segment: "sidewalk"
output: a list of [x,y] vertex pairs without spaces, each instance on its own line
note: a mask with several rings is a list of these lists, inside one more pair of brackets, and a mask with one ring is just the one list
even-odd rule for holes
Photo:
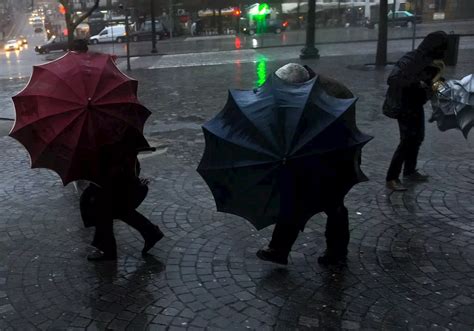
[[[450,131],[442,133],[429,123],[421,152],[419,168],[432,176],[428,183],[410,186],[408,192],[391,194],[384,189],[384,175],[398,138],[396,123],[380,114],[388,71],[348,69],[349,65],[373,62],[373,55],[357,55],[324,57],[317,61],[304,62],[320,73],[329,75],[347,84],[358,97],[358,126],[365,132],[376,137],[364,148],[363,169],[371,181],[356,186],[346,198],[351,220],[351,241],[348,267],[322,268],[316,259],[324,250],[324,216],[317,214],[297,240],[288,267],[281,267],[258,260],[254,253],[269,242],[272,228],[257,232],[242,218],[217,212],[208,188],[195,171],[204,147],[200,125],[219,111],[226,102],[228,88],[252,88],[267,75],[286,62],[299,60],[289,58],[243,63],[152,69],[153,63],[129,74],[139,80],[140,99],[153,111],[145,131],[159,152],[142,157],[143,175],[152,179],[149,195],[139,210],[164,230],[166,237],[151,251],[154,256],[144,260],[140,255],[142,243],[138,234],[120,222],[115,223],[120,256],[117,263],[95,264],[85,261],[93,231],[82,227],[78,207],[78,196],[72,187],[63,188],[57,175],[45,169],[29,169],[29,157],[21,146],[9,137],[0,137],[0,211],[0,330],[56,329],[121,330],[243,329],[268,330],[345,329],[471,330],[474,323],[474,193],[473,141],[467,144],[460,132]],[[474,50],[462,49],[457,67],[448,67],[446,76],[459,78],[473,71]],[[396,60],[402,53],[390,54],[390,60]]]

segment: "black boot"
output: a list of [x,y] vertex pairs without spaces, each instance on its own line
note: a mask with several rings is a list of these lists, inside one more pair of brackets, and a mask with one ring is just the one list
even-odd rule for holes
[[256,254],[259,259],[266,261],[268,261],[279,264],[286,265],[288,264],[288,253],[284,253],[271,248],[268,248],[264,249],[258,250]]
[[324,254],[322,256],[318,257],[318,263],[324,266],[334,265],[341,264],[345,264],[347,259],[347,252],[346,254],[340,253],[332,253],[327,250],[326,250]]
[[107,261],[116,260],[117,258],[117,254],[115,253],[107,252],[95,251],[87,256],[87,260],[92,261]]
[[156,243],[164,237],[164,233],[160,230],[158,226],[154,225],[154,231],[150,234],[146,234],[148,235],[144,236],[145,241],[144,246],[142,250],[142,255],[146,255],[151,248],[153,248]]

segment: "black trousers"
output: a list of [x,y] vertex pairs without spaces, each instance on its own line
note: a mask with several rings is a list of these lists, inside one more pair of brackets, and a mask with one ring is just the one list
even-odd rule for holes
[[[347,249],[350,238],[348,212],[347,208],[342,203],[337,206],[327,208],[325,211],[327,218],[325,234],[327,250],[328,254],[343,256],[347,255]],[[293,245],[296,240],[300,230],[300,224],[287,222],[276,223],[269,247],[281,252],[283,254],[289,254]]]
[[419,149],[424,139],[425,128],[424,117],[424,112],[422,108],[412,112],[410,117],[398,119],[400,135],[400,142],[393,156],[386,176],[386,180],[389,181],[398,179],[403,168],[403,174],[408,175],[416,171],[417,160]]
[[155,234],[157,230],[156,226],[152,223],[144,216],[135,210],[118,215],[103,217],[102,219],[98,220],[95,226],[95,233],[92,245],[107,254],[116,254],[116,248],[117,250],[116,242],[113,230],[113,223],[114,219],[119,219],[135,229],[141,234],[144,240]]

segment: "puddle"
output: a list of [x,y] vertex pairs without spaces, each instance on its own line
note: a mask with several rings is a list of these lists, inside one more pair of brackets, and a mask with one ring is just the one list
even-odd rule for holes
[[201,124],[197,124],[192,122],[181,122],[179,123],[172,123],[168,124],[164,123],[155,123],[149,126],[147,129],[148,132],[151,132],[152,135],[159,133],[169,132],[174,131],[183,130],[181,129],[201,130]]

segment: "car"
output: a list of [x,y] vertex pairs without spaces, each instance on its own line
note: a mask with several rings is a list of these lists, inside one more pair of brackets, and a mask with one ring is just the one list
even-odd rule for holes
[[[130,34],[130,40],[134,41],[151,40],[152,38],[152,21],[145,21],[142,25],[138,31],[132,32]],[[169,33],[165,26],[159,21],[157,19],[155,22],[156,39],[158,40],[162,39],[167,38],[169,37]]]
[[21,46],[29,44],[28,43],[28,41],[26,37],[22,35],[21,34],[18,38],[18,42],[21,43]]
[[21,45],[16,39],[11,39],[13,40],[9,40],[5,43],[4,48],[5,51],[19,50]]
[[[389,26],[390,25],[406,27],[411,27],[415,23],[422,23],[421,15],[415,15],[407,11],[395,11],[395,15],[391,10],[387,16]],[[378,27],[379,22],[378,18],[374,19],[367,19],[365,25],[366,27],[371,29],[377,27]]]
[[[286,30],[289,24],[288,21],[283,21],[279,19],[267,19],[263,25],[260,32],[267,33],[274,33],[278,34]],[[259,29],[255,23],[251,23],[246,19],[242,18],[240,21],[240,31],[246,34],[253,35],[259,31]]]
[[39,54],[43,54],[48,53],[52,51],[67,51],[68,49],[68,41],[66,37],[58,37],[53,35],[45,44],[36,46],[35,51]]
[[106,27],[96,35],[91,36],[89,39],[89,43],[92,44],[96,44],[106,42],[113,42],[115,41],[119,43],[126,41],[125,25],[114,25],[116,26],[112,26]]

